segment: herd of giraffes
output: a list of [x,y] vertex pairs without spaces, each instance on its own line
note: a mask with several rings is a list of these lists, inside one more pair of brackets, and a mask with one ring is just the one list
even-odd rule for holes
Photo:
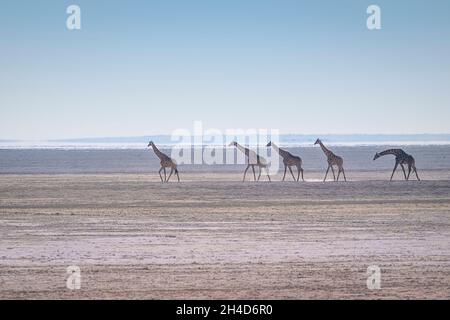
[[[247,162],[247,166],[244,172],[243,181],[245,181],[246,175],[251,166],[253,175],[255,181],[260,181],[263,168],[270,182],[271,180],[268,170],[268,165],[266,159],[258,154],[254,151],[244,147],[235,141],[232,141],[229,146],[234,146],[246,156]],[[399,164],[403,171],[405,180],[409,180],[411,172],[414,172],[418,181],[420,181],[415,163],[415,159],[401,149],[389,149],[375,154],[373,161],[384,155],[395,155],[395,164],[390,178],[390,182]],[[269,142],[266,146],[271,147],[280,155],[283,160],[284,168],[284,174],[282,180],[284,182],[288,168],[295,182],[300,180],[300,174],[303,182],[304,180],[302,164],[302,159],[298,156],[296,156],[287,151],[280,148],[273,142]],[[335,154],[324,145],[320,139],[317,139],[314,144],[320,146],[327,159],[328,166],[323,181],[325,182],[330,169],[331,169],[334,181],[339,181],[341,172],[345,181],[347,181],[343,164],[343,158]],[[153,141],[149,141],[148,147],[152,147],[153,151],[160,160],[161,167],[158,173],[162,182],[168,182],[174,173],[177,177],[179,183],[180,180],[176,162],[157,148]],[[255,166],[259,168],[259,173],[258,178],[256,178]],[[295,176],[292,167],[297,168],[297,179]],[[336,166],[338,171],[337,178],[333,167]],[[166,168],[171,168],[170,172],[167,177]],[[405,165],[408,165],[408,172],[406,175]],[[164,180],[162,176],[162,170],[164,173]]]

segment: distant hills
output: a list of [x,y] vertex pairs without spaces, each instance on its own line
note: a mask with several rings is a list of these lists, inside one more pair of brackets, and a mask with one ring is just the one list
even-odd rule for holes
[[236,137],[232,136],[222,137],[216,140],[212,140],[207,137],[202,141],[200,137],[189,137],[182,139],[174,139],[169,135],[155,135],[128,137],[80,138],[82,139],[59,139],[40,141],[0,140],[0,149],[83,149],[136,149],[145,148],[150,139],[159,145],[168,147],[176,145],[210,145],[218,146],[227,144],[233,140],[236,140],[244,144],[255,145],[265,144],[269,140],[277,141],[280,146],[312,146],[316,139],[319,137],[329,145],[341,145],[345,146],[372,145],[450,145],[450,134],[338,134],[317,134],[313,135],[291,134],[284,134],[276,138],[268,136],[259,138],[259,141],[254,137]]
[[[282,134],[280,137],[280,142],[285,143],[300,143],[313,142],[319,137],[323,140],[332,143],[383,142],[388,142],[392,141],[399,142],[450,142],[450,134],[397,134],[393,135],[389,134],[316,134],[312,135],[292,134]],[[170,135],[151,135],[147,136],[123,137],[86,138],[78,139],[72,139],[50,140],[52,142],[90,143],[144,143],[151,140],[160,143],[169,144],[174,142]],[[231,139],[234,137],[228,137]]]

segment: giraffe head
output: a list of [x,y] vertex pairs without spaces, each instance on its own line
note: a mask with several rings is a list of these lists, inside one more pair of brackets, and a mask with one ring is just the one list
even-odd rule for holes
[[322,141],[318,138],[315,142],[314,145],[320,144],[321,142]]
[[153,145],[154,145],[153,141],[151,141],[148,143],[148,147],[152,146]]
[[374,160],[378,159],[380,157],[379,153],[376,153],[373,159]]
[[229,146],[237,146],[237,143],[238,142],[234,141],[230,143]]
[[268,147],[272,146],[272,142],[270,140],[269,143],[265,146]]

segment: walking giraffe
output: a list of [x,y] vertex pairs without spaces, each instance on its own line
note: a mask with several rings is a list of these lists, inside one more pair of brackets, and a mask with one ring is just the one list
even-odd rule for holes
[[[165,154],[160,151],[159,150],[153,142],[154,141],[150,141],[148,145],[149,148],[151,146],[154,152],[160,160],[160,163],[161,167],[159,171],[159,174],[162,182],[168,182],[174,171],[177,176],[178,180],[179,183],[180,181],[179,174],[177,169],[177,165],[175,161]],[[169,168],[170,166],[171,170],[168,178],[166,178],[166,168]],[[164,181],[161,174],[161,173],[162,170],[164,170]]]
[[[235,141],[234,141],[229,144],[229,146],[234,146],[243,153],[244,153],[247,159],[248,165],[245,170],[244,173],[243,181],[245,181],[246,173],[251,165],[254,176],[254,180],[259,182],[261,175],[262,169],[263,167],[266,171],[269,181],[271,181],[271,179],[267,168],[267,164],[266,160],[255,152],[249,149],[242,146]],[[255,168],[254,170],[255,165],[259,167],[259,174],[258,179],[256,179]]]
[[[271,141],[267,144],[267,147],[273,147],[275,151],[279,153],[279,154],[283,159],[284,169],[284,173],[282,181],[286,180],[285,179],[287,168],[289,168],[290,172],[291,173],[294,180],[295,181],[299,181],[300,174],[301,172],[302,180],[304,181],[302,164],[302,160],[300,157],[293,155],[289,152],[279,148],[276,144]],[[292,170],[291,166],[296,166],[297,168],[298,173],[297,180],[295,177]]]
[[[338,181],[341,171],[343,174],[345,182],[346,180],[345,171],[343,167],[343,158],[334,154],[334,153],[325,147],[320,139],[317,139],[315,143],[313,144],[315,145],[319,144],[324,153],[327,157],[328,166],[325,177],[323,181],[325,181],[330,168],[331,168],[333,174],[334,180],[334,181]],[[335,173],[332,165],[336,165],[338,168],[338,173],[337,180],[335,174]]]
[[[417,180],[420,181],[415,164],[415,159],[410,155],[405,152],[401,149],[389,149],[379,153],[376,153],[373,160],[375,160],[382,156],[391,154],[395,156],[395,164],[390,180],[391,182],[394,174],[399,164],[402,168],[404,174],[405,180],[409,180],[410,174],[412,170],[415,172]],[[406,175],[404,164],[408,164],[408,174]]]

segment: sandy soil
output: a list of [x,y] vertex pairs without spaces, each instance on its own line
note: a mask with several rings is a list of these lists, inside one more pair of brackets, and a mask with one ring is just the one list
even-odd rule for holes
[[[160,184],[156,175],[124,174],[84,175],[0,175],[0,298],[22,298],[31,299],[54,298],[152,298],[161,299],[184,298],[306,299],[313,298],[377,298],[450,298],[450,172],[431,171],[422,173],[424,181],[394,182],[375,180],[389,178],[389,172],[362,172],[353,174],[349,183],[319,182],[323,173],[308,174],[308,183],[278,182],[268,183],[240,182],[241,173],[183,173],[181,183]],[[69,264],[81,267],[82,285],[80,290],[66,289],[66,268]],[[381,267],[381,290],[369,290],[366,285],[367,269],[371,264]]]

